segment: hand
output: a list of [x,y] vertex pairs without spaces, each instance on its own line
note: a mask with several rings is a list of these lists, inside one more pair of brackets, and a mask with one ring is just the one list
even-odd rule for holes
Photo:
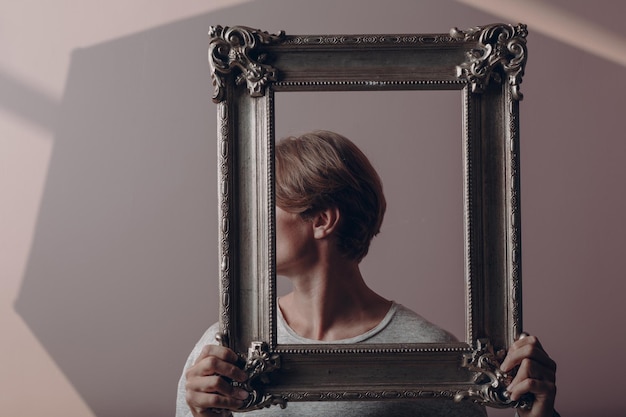
[[248,396],[248,392],[240,388],[234,387],[228,380],[243,382],[247,379],[247,374],[235,365],[238,358],[235,352],[225,347],[214,345],[205,345],[194,364],[186,373],[186,400],[194,417],[217,416],[224,414],[213,409],[235,410],[243,406],[243,402]]
[[531,393],[535,396],[531,410],[518,410],[520,417],[552,417],[554,412],[554,404],[556,393],[555,377],[556,369],[556,364],[547,354],[536,337],[522,333],[519,339],[510,347],[506,357],[500,366],[503,371],[509,372],[518,366],[516,374],[507,390],[510,394],[510,398],[515,401],[520,399],[523,394]]

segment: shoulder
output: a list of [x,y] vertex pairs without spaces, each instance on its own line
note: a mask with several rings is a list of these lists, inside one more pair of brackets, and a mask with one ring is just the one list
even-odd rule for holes
[[200,345],[203,346],[209,344],[217,344],[217,341],[216,337],[219,331],[219,323],[215,323],[209,327],[204,333],[201,337],[196,346]]
[[388,324],[375,337],[368,341],[371,343],[443,343],[458,342],[457,338],[449,332],[429,321],[415,312],[400,304],[394,304],[395,311]]
[[216,337],[219,331],[219,323],[215,323],[209,327],[200,338],[194,347],[187,359],[186,368],[192,365],[196,360],[200,353],[202,349],[205,345],[214,345],[218,344]]

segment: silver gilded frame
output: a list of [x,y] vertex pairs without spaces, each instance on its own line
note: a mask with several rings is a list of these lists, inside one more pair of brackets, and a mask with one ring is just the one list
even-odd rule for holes
[[[209,61],[218,116],[219,246],[220,267],[220,342],[239,354],[250,379],[241,385],[251,393],[244,411],[277,404],[283,407],[290,401],[407,399],[412,398],[444,398],[469,400],[496,407],[529,407],[532,398],[510,401],[505,389],[511,377],[497,368],[507,348],[521,333],[521,256],[520,235],[519,114],[520,88],[527,56],[525,25],[494,24],[465,30],[452,29],[449,34],[382,35],[299,35],[273,34],[242,26],[229,27],[215,26],[210,29]],[[282,345],[277,343],[275,310],[276,304],[274,197],[274,97],[276,92],[349,91],[360,90],[460,90],[463,107],[463,146],[466,309],[466,342],[442,344],[325,345]]]

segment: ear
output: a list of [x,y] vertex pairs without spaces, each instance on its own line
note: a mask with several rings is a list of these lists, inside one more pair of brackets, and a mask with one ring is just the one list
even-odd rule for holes
[[313,226],[314,238],[318,239],[322,239],[327,237],[332,234],[339,224],[340,216],[340,212],[338,208],[335,207],[331,207],[318,212],[313,219]]

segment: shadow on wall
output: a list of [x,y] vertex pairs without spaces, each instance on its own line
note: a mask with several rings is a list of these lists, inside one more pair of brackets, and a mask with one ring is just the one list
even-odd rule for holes
[[184,359],[182,345],[192,343],[187,324],[198,334],[201,321],[210,322],[209,306],[216,302],[208,274],[216,269],[212,246],[216,233],[213,218],[215,172],[212,136],[214,118],[208,104],[209,90],[205,58],[207,15],[73,52],[58,122],[51,160],[31,254],[16,309],[88,405],[99,416],[129,416],[172,415],[176,378]]
[[[188,352],[205,328],[217,318],[217,247],[215,169],[215,108],[211,102],[212,89],[206,58],[208,25],[244,24],[272,31],[284,29],[291,33],[389,31],[391,25],[381,23],[380,16],[388,15],[408,32],[420,27],[414,20],[376,5],[357,22],[345,18],[360,5],[356,0],[339,4],[328,0],[314,3],[273,0],[253,3],[191,18],[74,52],[59,115],[51,161],[33,245],[16,309],[92,410],[99,416],[164,416],[173,414],[176,384]],[[472,25],[486,18],[459,6],[456,17],[443,13],[435,18],[440,24],[428,30],[445,31],[450,23]]]
[[[99,416],[173,416],[176,384],[186,356],[203,330],[217,318],[217,213],[215,181],[215,108],[210,101],[212,91],[206,59],[208,25],[242,24],[274,32],[283,29],[290,33],[343,33],[444,32],[452,26],[469,27],[498,20],[456,3],[430,0],[418,7],[410,0],[395,2],[394,9],[381,2],[368,5],[367,14],[361,10],[362,2],[267,0],[221,10],[76,51],[72,57],[65,95],[60,109],[52,157],[32,250],[16,309],[95,414]],[[571,93],[556,105],[575,106],[578,99]],[[536,93],[548,84],[534,78]],[[529,114],[524,106],[522,120]],[[352,18],[358,9],[359,20]]]

